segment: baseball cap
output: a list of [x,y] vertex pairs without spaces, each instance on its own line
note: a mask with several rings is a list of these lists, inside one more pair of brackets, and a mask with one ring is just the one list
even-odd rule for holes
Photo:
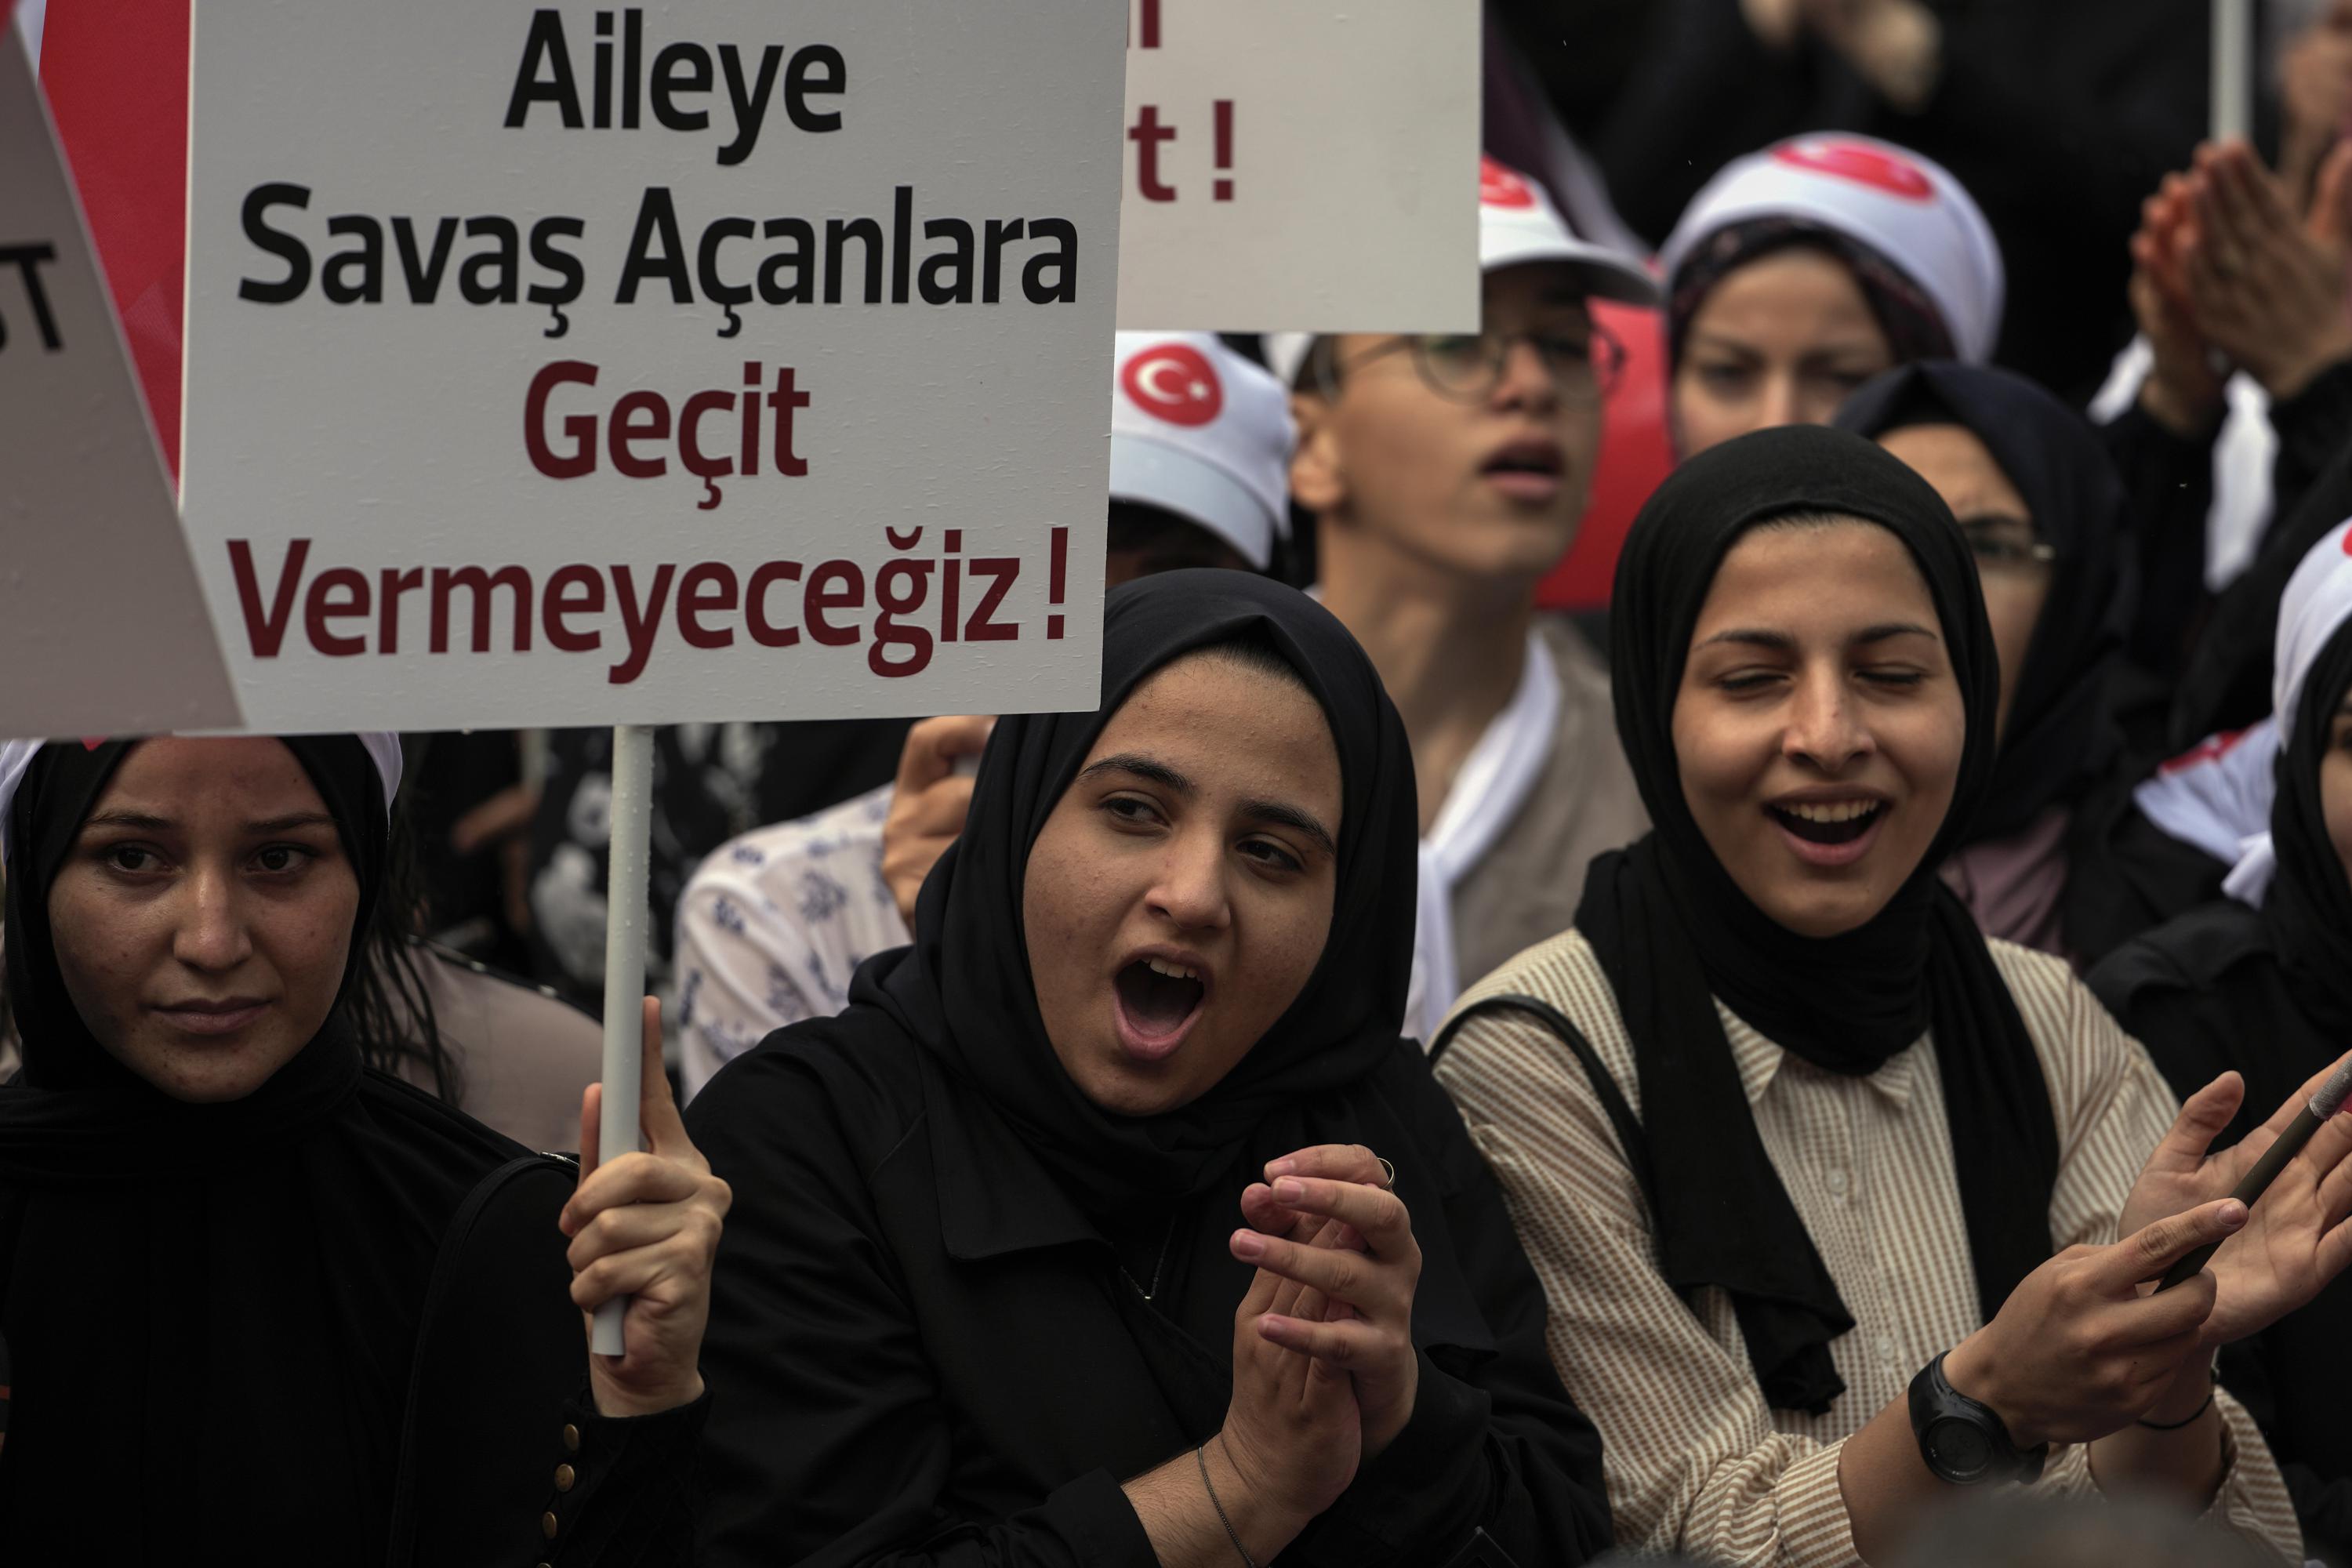
[[1903,271],[1933,303],[1960,359],[1980,363],[1989,359],[2000,328],[2005,288],[2003,261],[1990,223],[1960,182],[1935,161],[1892,143],[1853,133],[1794,136],[1728,163],[1694,196],[1660,254],[1670,285],[1707,240],[1734,226],[1757,218],[1792,218],[1859,240]]
[[[1652,307],[1660,302],[1660,289],[1646,268],[1632,258],[1576,236],[1539,183],[1486,155],[1480,158],[1479,250],[1482,273],[1525,265],[1546,264],[1568,267],[1590,296]],[[1264,335],[1267,362],[1286,386],[1293,385],[1315,333],[1276,332]]]
[[1271,564],[1275,539],[1287,532],[1288,464],[1296,434],[1285,389],[1270,374],[1208,333],[1118,332],[1116,346],[1109,471],[1110,499],[1156,506],[1209,529],[1262,572]]

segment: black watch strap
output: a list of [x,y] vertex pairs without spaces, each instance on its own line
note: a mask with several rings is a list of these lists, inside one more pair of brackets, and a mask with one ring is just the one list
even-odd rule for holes
[[1914,1378],[1909,1392],[1910,1420],[1925,1462],[1943,1481],[1969,1487],[2008,1479],[2028,1485],[2039,1479],[2048,1455],[2048,1444],[2022,1450],[2013,1443],[2004,1423],[1992,1408],[1955,1390],[1945,1376],[1940,1353]]

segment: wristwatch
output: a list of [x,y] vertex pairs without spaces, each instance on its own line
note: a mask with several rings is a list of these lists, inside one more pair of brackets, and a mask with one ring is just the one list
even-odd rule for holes
[[1910,1419],[1924,1459],[1934,1474],[1948,1483],[1968,1487],[2007,1479],[2028,1485],[2040,1479],[2048,1453],[2048,1444],[2022,1450],[2013,1443],[2002,1420],[1990,1407],[1955,1390],[1943,1374],[1944,1354],[1939,1354],[1913,1379],[1909,1391]]

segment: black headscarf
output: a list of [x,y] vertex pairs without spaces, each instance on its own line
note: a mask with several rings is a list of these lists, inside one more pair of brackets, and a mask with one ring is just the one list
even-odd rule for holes
[[2008,371],[1945,361],[1907,365],[1884,374],[1856,392],[1838,413],[1835,426],[1874,439],[1895,429],[1927,424],[1957,424],[1974,433],[2022,498],[2038,537],[2053,548],[2049,592],[2016,681],[2009,718],[1985,798],[1964,827],[1958,847],[2015,834],[2053,805],[2073,805],[2105,776],[2121,742],[2109,704],[2133,605],[2125,570],[2130,525],[2128,497],[2100,440],[2081,416],[2034,384]]
[[2337,628],[2305,674],[2297,711],[2292,716],[2280,757],[2271,824],[2276,867],[2261,914],[2285,978],[2303,1010],[2340,1043],[2352,1037],[2352,886],[2326,826],[2321,781],[2336,717],[2352,686],[2352,622]]
[[16,1370],[8,1445],[0,1470],[0,1532],[28,1560],[107,1563],[210,1558],[376,1563],[385,1545],[412,1345],[431,1261],[450,1216],[478,1178],[519,1150],[399,1080],[364,1069],[340,1012],[364,953],[363,932],[381,889],[387,833],[382,782],[358,740],[336,736],[286,740],[331,815],[362,889],[340,995],[320,1032],[250,1097],[201,1106],[169,1099],[106,1054],[84,1025],[59,973],[48,916],[49,892],[86,819],[134,742],[51,743],[35,758],[10,807],[5,941],[9,987],[24,1046],[25,1071],[0,1092],[0,1324]]
[[[1988,1321],[2021,1279],[2050,1256],[2047,1208],[2059,1162],[2047,1088],[2023,1021],[1969,913],[1936,876],[1990,775],[1996,667],[1973,563],[1949,512],[1926,482],[1874,445],[1843,431],[1798,426],[1742,436],[1684,463],[1637,516],[1619,562],[1612,601],[1612,679],[1619,735],[1655,826],[1635,847],[1596,858],[1576,921],[1607,973],[1634,1047],[1655,1188],[1662,1269],[1680,1292],[1717,1285],[1731,1296],[1760,1385],[1772,1406],[1822,1412],[1843,1391],[1827,1346],[1853,1323],[1762,1146],[1715,1006],[1715,998],[1776,1043],[1824,1070],[1866,1076],[1932,1029],[1980,1307]],[[1691,635],[1720,562],[1748,528],[1792,514],[1853,516],[1885,527],[1904,543],[1927,583],[1966,704],[1967,732],[1953,803],[1935,842],[1885,908],[1861,927],[1832,938],[1801,937],[1763,914],[1716,859],[1682,795],[1672,723]]]
[[1898,363],[1930,358],[1949,358],[1955,351],[1950,331],[1930,298],[1905,270],[1870,245],[1832,228],[1798,217],[1773,214],[1731,223],[1706,238],[1672,278],[1666,313],[1670,364],[1680,364],[1689,328],[1706,297],[1733,271],[1784,249],[1817,249],[1837,260],[1852,274]]
[[[1292,588],[1237,572],[1189,570],[1158,574],[1118,588],[1106,602],[1102,706],[1090,712],[1004,716],[991,733],[963,832],[927,879],[917,904],[914,944],[887,967],[862,970],[851,1000],[875,1002],[1014,1128],[1081,1207],[1098,1216],[1167,1210],[1230,1178],[1238,1167],[1319,1142],[1350,1142],[1357,1119],[1345,1090],[1370,1075],[1397,1047],[1409,976],[1416,869],[1417,813],[1408,739],[1368,657],[1335,616]],[[1299,674],[1325,712],[1342,768],[1342,804],[1333,924],[1322,955],[1300,995],[1225,1079],[1188,1107],[1148,1118],[1119,1117],[1093,1104],[1066,1074],[1047,1040],[1031,980],[1022,913],[1028,850],[1109,719],[1147,678],[1191,650],[1247,637],[1265,638]]]

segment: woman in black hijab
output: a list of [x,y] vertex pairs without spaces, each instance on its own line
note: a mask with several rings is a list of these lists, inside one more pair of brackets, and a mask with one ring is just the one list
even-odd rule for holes
[[1875,440],[1927,479],[1956,514],[1974,560],[2000,664],[1992,778],[1942,871],[1986,932],[2087,965],[2131,937],[2218,892],[2221,867],[2149,826],[2131,805],[2130,788],[2146,769],[2126,741],[2121,715],[2151,685],[2127,663],[2136,606],[2131,554],[2142,534],[2105,447],[2084,419],[2036,385],[2007,371],[1942,361],[1904,366],[1868,384],[1842,407],[1834,424]]
[[1236,574],[1186,570],[1126,585],[1107,601],[1101,710],[1001,719],[983,756],[965,831],[923,885],[913,944],[868,962],[842,1016],[791,1026],[724,1069],[691,1105],[692,1131],[739,1196],[722,1247],[707,1354],[721,1399],[707,1438],[710,1563],[1172,1564],[1581,1561],[1607,1543],[1596,1441],[1546,1363],[1540,1295],[1493,1184],[1414,1045],[1399,1038],[1411,953],[1416,815],[1404,731],[1364,654],[1329,614],[1287,587]]
[[[2268,1105],[2336,1062],[2352,1039],[2352,563],[2344,548],[2352,523],[2319,541],[2297,577],[2279,640],[2295,695],[2278,715],[2284,734],[2271,816],[2268,883],[2247,889],[2259,904],[2220,899],[2120,949],[2090,975],[2090,984],[2177,1088],[2233,1068],[2246,1079],[2249,1105]],[[2352,1562],[2352,1371],[2342,1351],[2345,1325],[2352,1320],[2352,1284],[2338,1279],[2307,1308],[2222,1353],[2221,1378],[2259,1417],[2294,1492],[2309,1553],[2334,1564]]]
[[[23,1044],[22,1073],[0,1092],[0,1325],[14,1378],[7,1442],[0,1451],[0,1534],[11,1561],[97,1564],[224,1561],[421,1563],[683,1562],[691,1545],[682,1489],[702,1412],[694,1347],[712,1245],[682,1215],[724,1192],[694,1168],[665,1099],[646,1111],[656,1154],[612,1163],[595,1188],[393,1077],[363,1067],[349,1006],[383,869],[398,743],[390,735],[0,744],[0,822],[5,822],[7,993]],[[629,1357],[583,1367],[582,1311],[617,1282],[650,1292],[632,1314]],[[574,1281],[557,1223],[565,1209],[576,1262],[595,1277]],[[676,1206],[625,1208],[585,1225],[633,1192]],[[676,1278],[653,1286],[639,1267],[658,1256]]]
[[[1735,439],[1686,462],[1654,496],[1629,533],[1612,597],[1612,674],[1620,731],[1655,826],[1648,838],[1593,863],[1575,929],[1522,955],[1472,993],[1441,1037],[1439,1074],[1501,1178],[1549,1293],[1554,1361],[1603,1434],[1613,1517],[1627,1543],[1756,1563],[1880,1562],[1954,1484],[2036,1477],[2060,1491],[2135,1484],[2205,1504],[2291,1555],[2293,1512],[2251,1421],[2208,1387],[2200,1335],[2240,1338],[2294,1306],[2352,1254],[2352,1237],[2329,1237],[2320,1181],[2352,1144],[2334,1132],[2258,1216],[2224,1199],[2242,1157],[2204,1152],[2238,1098],[2234,1079],[2201,1091],[2179,1118],[2154,1071],[2057,960],[1985,938],[1937,874],[1994,771],[1995,657],[1969,550],[1937,493],[1894,458],[1847,432],[1792,426]],[[2177,1290],[2142,1299],[2137,1283],[2192,1247],[2249,1226],[2303,1269],[2281,1273],[2243,1247]]]

